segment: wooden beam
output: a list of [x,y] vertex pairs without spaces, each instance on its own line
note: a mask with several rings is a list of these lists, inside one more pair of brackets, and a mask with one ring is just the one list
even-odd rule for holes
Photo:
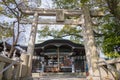
[[[22,12],[25,14],[30,15],[34,15],[35,12],[38,12],[38,15],[43,16],[56,16],[57,11],[63,11],[64,15],[67,16],[81,16],[79,15],[83,14],[82,10],[74,10],[60,9],[50,9],[38,8],[32,9],[26,8],[28,9],[25,8],[21,10],[23,11]],[[90,13],[91,17],[100,17],[104,16],[104,12],[99,10],[91,10]]]
[[0,55],[0,62],[11,63],[12,63],[12,60],[6,57]]
[[64,18],[65,20],[64,15],[64,11],[63,10],[60,10],[56,11],[56,21],[59,22],[64,22]]
[[115,58],[117,59],[105,60],[101,60],[98,62],[96,63],[100,66],[105,65],[107,64],[105,63],[110,64],[120,63],[120,58]]
[[[15,60],[11,60],[10,58],[2,56],[1,54],[0,57],[0,62],[11,63]],[[20,63],[15,63],[18,64]]]
[[[0,60],[0,72],[4,69],[5,66],[5,62],[1,62]],[[1,80],[2,80],[3,74],[4,73],[0,73],[0,79]]]
[[40,8],[37,8],[33,9],[22,9],[22,11],[24,14],[33,15],[34,15],[35,12],[38,12],[38,15],[43,16],[56,16],[56,11],[64,10],[63,11],[63,12],[65,15],[66,16],[80,16],[82,14],[81,10],[73,10],[59,9],[46,9]]
[[97,10],[91,10],[90,12],[90,16],[93,17],[103,17],[105,15],[103,11]]
[[[56,22],[56,19],[39,19],[38,22],[38,24],[44,24],[55,25],[53,24],[60,25],[60,24],[67,25],[81,25],[82,23],[83,22],[78,19],[67,19],[63,21],[65,22]],[[32,24],[33,20],[32,22],[32,19],[24,19],[19,23],[24,24]]]

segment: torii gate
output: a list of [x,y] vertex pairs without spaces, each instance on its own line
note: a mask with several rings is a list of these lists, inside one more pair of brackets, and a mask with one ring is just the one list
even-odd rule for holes
[[[22,21],[20,22],[23,23],[27,23],[24,21],[28,21],[27,22],[32,24],[31,32],[29,40],[28,45],[27,53],[29,54],[29,58],[28,67],[29,67],[28,72],[28,76],[30,76],[32,67],[32,58],[34,51],[34,46],[36,37],[37,27],[38,24],[62,24],[77,25],[82,26],[84,36],[83,36],[86,53],[86,56],[89,68],[90,76],[92,76],[94,71],[97,69],[95,69],[96,67],[96,63],[94,63],[98,60],[97,51],[94,41],[93,31],[92,27],[91,18],[90,16],[103,16],[104,15],[99,12],[95,12],[97,11],[91,13],[91,15],[90,14],[90,13],[86,5],[85,4],[82,8],[82,10],[72,10],[56,9],[43,9],[39,8],[35,9],[22,9],[23,13],[29,15],[34,15],[34,17],[33,21],[28,20]],[[48,19],[44,20],[38,20],[39,15],[40,16],[56,16],[56,20],[49,20],[51,19],[47,20]],[[65,19],[65,16],[78,16],[82,18],[77,20],[69,19]],[[98,80],[97,78],[96,80]]]

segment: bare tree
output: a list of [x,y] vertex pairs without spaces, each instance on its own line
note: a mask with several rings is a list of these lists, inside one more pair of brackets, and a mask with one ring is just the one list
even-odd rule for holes
[[[13,38],[13,42],[11,46],[10,53],[9,51],[8,57],[12,58],[14,50],[15,50],[15,47],[18,41],[20,34],[22,31],[20,31],[20,21],[24,16],[22,13],[21,8],[20,10],[19,5],[22,5],[20,4],[24,2],[18,2],[15,0],[10,1],[8,0],[2,0],[1,2],[3,3],[4,7],[4,12],[8,15],[9,13],[10,17],[12,14],[12,17],[16,19],[13,23],[13,32],[12,30]],[[17,33],[15,33],[15,30],[17,30]],[[17,29],[14,28],[17,27]],[[5,9],[6,9],[6,10],[5,11]],[[15,35],[16,34],[18,35]]]

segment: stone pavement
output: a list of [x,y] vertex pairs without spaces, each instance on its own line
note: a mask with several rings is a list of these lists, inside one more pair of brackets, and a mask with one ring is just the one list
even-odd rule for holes
[[82,76],[78,74],[70,73],[47,73],[43,74],[35,73],[31,76],[33,76],[33,80],[86,80],[85,76],[82,75]]
[[32,80],[87,80],[84,78],[35,78]]

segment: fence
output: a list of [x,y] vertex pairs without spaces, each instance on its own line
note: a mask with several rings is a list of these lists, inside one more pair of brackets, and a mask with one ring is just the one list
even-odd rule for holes
[[21,60],[19,59],[13,60],[7,57],[5,57],[1,55],[0,56],[0,80],[21,80],[25,77],[27,76],[27,68],[28,70],[27,64],[27,60],[25,60],[29,58],[28,57],[27,55],[21,55]]
[[120,58],[115,58],[117,59],[105,60],[101,60],[97,62],[98,66],[101,79],[102,80],[120,80]]

